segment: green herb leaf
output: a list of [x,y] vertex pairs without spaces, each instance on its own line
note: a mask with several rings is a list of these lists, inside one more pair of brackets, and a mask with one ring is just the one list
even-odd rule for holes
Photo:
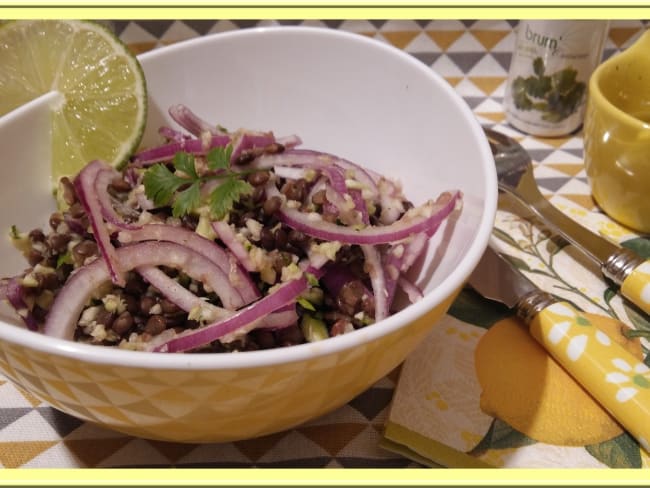
[[67,264],[73,264],[73,260],[71,254],[69,251],[64,254],[60,254],[57,259],[56,268],[59,269],[62,265]]
[[235,202],[239,201],[242,196],[252,193],[253,187],[248,183],[242,180],[232,177],[228,177],[223,183],[215,188],[210,195],[210,208],[212,217],[218,220],[224,219],[228,214],[232,208]]
[[186,174],[193,179],[197,179],[198,177],[195,167],[195,159],[193,155],[189,153],[185,152],[179,152],[175,154],[173,159],[173,163],[176,169]]
[[230,169],[230,159],[232,154],[233,148],[229,143],[226,147],[216,147],[212,149],[206,154],[206,158],[207,164],[209,169],[213,170],[224,169]]
[[196,180],[187,188],[177,194],[172,209],[172,215],[175,217],[181,217],[189,213],[196,208],[200,206],[200,181]]
[[312,273],[306,272],[305,275],[306,278],[308,283],[311,287],[314,287],[319,286],[319,281],[317,277]]
[[300,297],[297,299],[297,303],[307,310],[313,311],[317,311],[316,310],[313,304],[306,299],[304,298],[300,298]]
[[143,181],[146,196],[153,201],[156,206],[168,205],[172,200],[173,196],[180,186],[188,182],[188,180],[174,175],[164,164],[158,164],[149,168],[144,174]]
[[175,154],[171,162],[176,173],[163,164],[158,164],[151,167],[145,172],[143,179],[146,196],[153,201],[156,206],[172,205],[173,216],[180,217],[194,211],[202,205],[201,192],[201,186],[208,181],[216,179],[223,179],[222,183],[213,190],[209,198],[209,203],[212,217],[218,219],[224,219],[232,209],[233,205],[243,196],[252,193],[253,187],[242,178],[242,174],[230,170],[230,160],[233,149],[231,145],[211,149],[205,157],[208,168],[214,173],[199,176],[196,169],[194,155],[184,152],[179,152]]
[[10,228],[10,235],[12,239],[19,239],[21,238],[21,234],[16,225],[14,223]]

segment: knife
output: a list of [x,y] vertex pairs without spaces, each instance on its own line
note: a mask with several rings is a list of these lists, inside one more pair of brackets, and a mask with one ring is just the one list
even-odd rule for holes
[[584,227],[554,206],[539,191],[533,174],[531,158],[526,149],[514,139],[506,135],[488,128],[484,129],[494,156],[499,182],[499,187],[521,204],[530,209],[550,227],[572,244],[583,251],[600,267],[602,274],[620,289],[620,293],[646,313],[650,315],[650,259],[646,259],[633,251],[615,244]]
[[565,370],[579,383],[633,436],[646,451],[650,452],[650,368],[592,324],[587,317],[568,302],[559,300],[537,287],[492,248],[488,247],[469,279],[469,284],[484,297],[501,302],[515,310],[517,316],[528,328],[530,333]]

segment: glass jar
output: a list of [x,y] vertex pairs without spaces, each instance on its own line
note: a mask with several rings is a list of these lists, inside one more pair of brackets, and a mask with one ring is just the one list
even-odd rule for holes
[[514,127],[522,131],[536,136],[551,137],[566,135],[579,128],[583,121],[588,82],[592,72],[600,63],[610,22],[603,20],[523,20],[518,23],[515,46],[508,76],[504,100],[504,108],[507,121]]

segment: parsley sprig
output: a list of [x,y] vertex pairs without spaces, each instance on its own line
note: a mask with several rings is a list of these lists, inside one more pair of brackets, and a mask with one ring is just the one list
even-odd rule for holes
[[224,219],[232,209],[234,205],[241,197],[249,194],[253,191],[253,187],[241,177],[249,172],[233,172],[230,166],[232,145],[214,148],[207,153],[205,158],[209,172],[201,176],[197,173],[194,155],[186,152],[177,152],[172,160],[173,172],[164,164],[157,164],[147,169],[143,178],[146,196],[153,201],[156,206],[162,206],[171,205],[173,217],[180,217],[188,214],[205,204],[201,198],[201,186],[211,180],[217,179],[224,180],[211,191],[207,202],[212,218],[219,220]]

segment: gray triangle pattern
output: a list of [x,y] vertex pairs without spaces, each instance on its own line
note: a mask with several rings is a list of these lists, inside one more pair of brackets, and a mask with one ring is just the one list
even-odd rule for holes
[[12,424],[19,419],[28,414],[32,411],[32,408],[5,408],[0,411],[0,441],[2,438],[2,430]]
[[462,72],[467,73],[487,54],[478,52],[447,52],[447,55]]
[[61,412],[55,409],[46,407],[38,407],[38,412],[62,438],[67,436],[83,424],[81,420]]
[[564,186],[567,182],[567,178],[563,177],[559,177],[555,178],[538,178],[537,181],[540,187],[552,192],[555,192]]

